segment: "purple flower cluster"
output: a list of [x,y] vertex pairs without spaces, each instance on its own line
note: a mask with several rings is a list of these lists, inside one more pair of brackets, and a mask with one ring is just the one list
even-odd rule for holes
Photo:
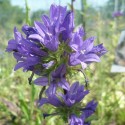
[[[67,121],[71,125],[89,125],[90,123],[86,121],[89,116],[94,113],[95,109],[96,109],[97,103],[91,100],[85,107],[81,105],[82,100],[89,92],[88,90],[84,91],[84,86],[76,82],[70,86],[69,81],[67,75],[71,72],[73,67],[75,67],[77,73],[79,69],[85,70],[88,64],[95,62],[100,62],[100,57],[106,53],[107,51],[102,44],[96,45],[95,47],[94,43],[95,37],[92,37],[85,39],[85,34],[84,29],[80,26],[75,32],[74,20],[74,16],[73,12],[67,10],[67,8],[65,7],[55,5],[51,5],[50,10],[50,16],[42,15],[42,22],[35,21],[34,27],[26,25],[22,26],[23,35],[14,27],[14,39],[9,40],[6,50],[8,52],[13,52],[14,57],[17,61],[14,71],[22,67],[24,71],[31,71],[35,74],[39,76],[34,82],[37,85],[46,87],[45,94],[46,92],[46,97],[40,98],[38,102],[40,107],[41,106],[48,103],[56,107],[57,114],[62,116],[63,120]],[[49,116],[47,113],[45,116]]]
[[66,70],[66,65],[63,64],[59,66],[59,68],[58,66],[56,70],[51,73],[50,80],[49,79],[47,76],[43,76],[36,79],[34,82],[36,85],[45,86],[47,86],[49,83],[50,81],[50,86],[49,87],[51,91],[57,89],[55,88],[60,87],[66,90],[69,90],[69,86],[70,87],[68,82],[67,82],[65,78]]
[[[57,58],[61,58],[60,57],[56,57],[57,52],[62,56],[69,58],[68,63],[69,66],[75,66],[81,64],[84,70],[86,68],[87,64],[89,64],[93,62],[99,62],[100,60],[100,56],[106,53],[106,49],[104,48],[102,44],[96,46],[92,45],[94,44],[94,37],[89,38],[84,41],[83,40],[84,35],[85,35],[84,31],[82,27],[79,27],[77,31],[75,33],[74,30],[74,17],[73,12],[67,12],[65,7],[60,6],[52,5],[50,9],[50,19],[48,16],[44,15],[43,14],[42,19],[43,23],[37,21],[34,23],[35,27],[31,27],[27,25],[22,26],[22,31],[26,34],[25,38],[15,27],[14,30],[14,36],[15,38],[9,41],[8,46],[6,50],[8,52],[13,52],[14,56],[18,63],[15,67],[15,71],[16,70],[23,67],[25,72],[26,71],[30,71],[29,70],[34,72],[37,73],[41,72],[41,70],[49,66],[50,67],[56,63],[60,63]],[[60,53],[59,49],[63,49]],[[64,48],[66,46],[68,48]]]
[[[65,117],[68,118],[69,124],[72,125],[89,125],[89,124],[86,120],[90,115],[94,113],[97,105],[97,103],[93,101],[90,101],[84,108],[80,108],[80,104],[79,104],[84,97],[90,92],[87,89],[85,92],[83,85],[79,85],[79,83],[77,82],[73,84],[67,92],[66,94],[57,92],[56,93],[56,89],[52,89],[54,90],[52,93],[50,89],[47,90],[46,93],[47,98],[43,98],[40,100],[39,101],[39,106],[41,106],[45,104],[50,104],[56,107],[57,107],[57,113],[51,114],[44,114],[44,117],[51,115],[60,115],[65,118]],[[79,116],[75,115],[75,113],[80,115]],[[53,86],[54,88],[54,85]],[[79,108],[78,106],[79,105]]]
[[122,12],[118,11],[117,12],[113,12],[112,17],[117,17],[124,16],[124,14]]

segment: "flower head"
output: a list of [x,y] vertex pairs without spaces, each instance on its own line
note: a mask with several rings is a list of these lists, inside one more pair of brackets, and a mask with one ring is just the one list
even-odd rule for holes
[[74,66],[80,64],[81,64],[83,69],[84,69],[88,66],[86,65],[89,64],[93,62],[100,62],[100,56],[104,55],[107,51],[104,47],[103,44],[102,44],[95,46],[94,45],[94,39],[96,38],[92,37],[91,37],[83,41],[83,38],[85,34],[83,29],[80,27],[78,31],[74,33],[70,42],[69,45],[74,51],[70,54],[69,65]]
[[[50,104],[56,107],[56,115],[62,115],[62,117],[66,120],[70,119],[69,120],[71,125],[75,125],[76,123],[82,125],[84,124],[82,123],[86,123],[86,125],[87,125],[86,119],[92,115],[95,111],[97,104],[96,102],[92,101],[91,101],[83,108],[80,104],[81,100],[90,92],[87,90],[85,92],[83,85],[79,85],[78,81],[71,86],[69,90],[67,90],[66,94],[55,92],[58,90],[52,89],[54,90],[53,93],[50,89],[46,91],[46,94],[47,98],[42,98],[42,99],[38,101],[39,105],[39,106],[43,106],[45,104]],[[49,116],[51,115],[47,115],[45,116]],[[54,87],[54,84],[53,85]],[[55,116],[55,113],[54,114]]]
[[[36,85],[45,86],[49,85],[49,90],[54,91],[52,90],[54,89],[55,90],[58,86],[66,90],[69,90],[69,85],[65,78],[66,70],[66,66],[67,65],[63,64],[59,66],[56,70],[51,73],[51,77],[44,76],[37,78],[34,82]],[[50,91],[48,92],[52,93]]]
[[82,112],[80,116],[79,117],[74,114],[71,114],[69,118],[70,125],[76,125],[74,124],[85,125],[90,125],[90,122],[86,121],[86,119],[92,115],[94,113],[97,106],[97,103],[93,100],[89,102],[86,106],[86,107],[81,109]]
[[35,28],[37,29],[38,33],[36,34],[32,34],[28,37],[30,38],[39,40],[45,47],[52,51],[56,51],[57,50],[60,43],[61,42],[66,41],[68,39],[74,28],[73,15],[73,13],[71,12],[67,12],[66,9],[67,11],[66,7],[63,7],[59,5],[60,6],[55,5],[51,5],[50,10],[50,19],[48,16],[44,15],[43,14],[42,19],[43,23],[39,22],[35,22]]
[[[48,98],[45,99],[48,101],[44,102],[45,98],[40,100],[39,103],[40,107],[41,106],[46,103],[49,103],[53,105],[51,101],[58,102],[60,103],[58,103],[59,105],[57,106],[64,106],[71,107],[75,104],[81,101],[81,100],[90,92],[86,90],[85,92],[84,87],[83,85],[79,85],[79,83],[77,82],[75,83],[71,86],[69,90],[67,90],[66,94],[61,93],[57,93],[57,95],[56,94],[56,90],[53,94],[49,91],[48,90],[46,94]],[[58,96],[62,98],[62,102],[57,96],[58,94]],[[53,84],[53,88],[54,86],[56,84]],[[52,100],[50,99],[53,98]],[[54,106],[56,106],[55,104]]]
[[35,21],[34,25],[36,26],[32,27],[25,24],[22,28],[23,33],[24,31],[25,36],[23,36],[15,27],[14,32],[14,36],[15,38],[9,41],[8,44],[6,51],[11,52],[13,52],[14,56],[15,57],[17,61],[17,65],[15,66],[15,70],[16,70],[23,67],[24,71],[32,71],[37,74],[41,75],[42,74],[46,75],[49,69],[49,74],[54,71],[51,70],[58,68],[58,64],[59,66],[61,61],[62,62],[66,64],[69,62],[69,66],[75,66],[81,64],[81,65],[84,70],[87,66],[87,64],[94,62],[98,62],[100,61],[100,57],[106,53],[106,50],[102,44],[95,46],[94,45],[94,37],[91,37],[83,41],[83,38],[85,35],[84,29],[81,26],[75,33],[74,30],[74,16],[73,12],[67,11],[67,8],[65,7],[55,5],[51,5],[50,10],[50,15],[49,17],[45,15],[42,16],[42,22]]
[[41,46],[40,46],[37,44],[23,37],[21,33],[15,28],[14,29],[14,37],[16,37],[8,42],[8,47],[6,49],[7,52],[13,52],[13,54],[14,56],[17,61],[17,63],[14,69],[16,70],[22,67],[24,68],[24,71],[30,70],[36,72],[37,72],[38,69],[34,67],[37,65],[37,67],[41,67],[41,59],[46,56],[47,56],[47,53],[45,51],[41,50]]

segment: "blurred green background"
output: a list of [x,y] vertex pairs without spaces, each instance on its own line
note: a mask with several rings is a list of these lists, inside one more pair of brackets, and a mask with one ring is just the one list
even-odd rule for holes
[[[64,125],[61,118],[55,117],[48,117],[45,121],[42,117],[42,112],[51,113],[54,109],[50,106],[46,106],[42,109],[38,109],[35,102],[38,98],[38,94],[40,90],[39,86],[29,85],[27,78],[31,76],[30,72],[23,73],[21,69],[15,72],[13,70],[14,65],[15,67],[16,62],[11,54],[6,53],[5,50],[9,39],[13,39],[13,28],[16,26],[20,32],[21,30],[21,26],[29,21],[31,22],[31,25],[33,25],[34,20],[40,20],[41,14],[48,14],[49,5],[51,5],[54,1],[57,4],[65,5],[61,0],[49,0],[45,2],[45,0],[41,0],[33,1],[31,5],[26,7],[25,1],[21,0],[16,0],[14,3],[14,0],[0,0],[0,125]],[[113,62],[115,54],[115,49],[117,45],[118,39],[121,31],[125,29],[125,17],[123,16],[116,19],[112,18],[112,12],[113,14],[115,4],[115,0],[105,0],[105,2],[97,2],[90,0],[76,0],[74,3],[75,18],[75,22],[76,26],[81,24],[84,26],[88,37],[92,36],[96,36],[95,44],[104,43],[108,51],[108,53],[102,58],[100,63],[96,64],[92,64],[86,71],[88,77],[90,82],[89,84],[89,88],[91,91],[89,95],[90,99],[95,98],[98,102],[98,106],[93,120],[91,125],[125,125],[125,73],[110,73],[111,66]],[[77,80],[84,84],[84,77],[80,74],[72,79]],[[118,6],[119,10],[123,4],[123,0],[119,0]],[[66,4],[70,10],[70,0],[64,3]],[[35,6],[39,3],[39,7]],[[40,3],[42,7],[40,9]],[[30,3],[32,1],[27,1]]]

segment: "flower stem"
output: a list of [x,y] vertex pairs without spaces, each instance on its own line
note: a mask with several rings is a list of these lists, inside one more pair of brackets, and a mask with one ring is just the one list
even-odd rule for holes
[[80,69],[78,71],[82,72],[83,75],[85,80],[85,86],[87,89],[89,82],[89,81],[85,73]]
[[34,110],[34,103],[35,91],[34,84],[31,84],[31,92],[30,96],[31,94],[30,103],[30,122],[29,120],[30,124],[30,125],[34,124],[32,122],[32,118]]
[[43,87],[42,87],[40,92],[39,95],[39,101],[42,97],[42,95],[46,88],[46,86],[45,86]]

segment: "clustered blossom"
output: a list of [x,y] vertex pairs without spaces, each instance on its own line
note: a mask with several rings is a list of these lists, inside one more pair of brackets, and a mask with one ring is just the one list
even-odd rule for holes
[[[85,92],[83,85],[79,85],[79,83],[77,82],[73,84],[67,92],[66,94],[62,93],[56,92],[56,89],[52,89],[55,91],[51,92],[51,90],[47,90],[46,93],[47,98],[43,98],[40,100],[39,101],[39,106],[41,106],[45,104],[50,104],[56,107],[57,107],[57,113],[51,114],[44,114],[45,117],[51,115],[60,115],[65,118],[65,117],[70,119],[69,120],[70,125],[76,125],[74,124],[83,125],[89,125],[89,124],[86,120],[90,115],[94,113],[97,105],[97,103],[93,101],[90,101],[84,108],[80,108],[80,103],[79,105],[78,103],[82,102],[81,101],[89,92],[87,89]],[[79,116],[75,115],[75,113],[80,115]],[[76,104],[78,104],[79,106],[78,108]],[[65,112],[64,110],[65,107]],[[54,85],[53,86],[54,88]]]
[[[32,73],[39,76],[34,82],[35,84],[46,88],[45,92],[46,97],[40,98],[38,102],[40,107],[44,104],[50,104],[56,107],[56,113],[53,113],[53,115],[57,114],[62,116],[63,120],[67,121],[71,125],[88,125],[91,123],[85,120],[92,114],[93,114],[96,108],[97,104],[94,100],[87,103],[87,105],[82,107],[82,100],[89,92],[88,90],[84,91],[84,86],[76,82],[70,86],[67,76],[70,71],[73,67],[76,67],[76,72],[82,68],[82,70],[86,69],[88,65],[94,62],[100,62],[100,57],[106,53],[107,51],[103,45],[104,44],[100,44],[95,46],[94,43],[95,37],[92,37],[85,39],[85,34],[84,30],[81,26],[75,31],[74,19],[74,15],[72,11],[67,11],[67,8],[65,7],[55,5],[51,5],[50,9],[50,13],[49,17],[45,15],[41,16],[42,22],[36,21],[34,23],[34,27],[26,25],[22,26],[23,35],[14,27],[14,39],[9,40],[6,50],[8,52],[13,52],[14,58],[18,61],[14,69],[15,70],[22,68],[25,71],[32,71]],[[44,116],[49,116],[49,114],[44,114]],[[58,89],[63,91],[58,91]]]
[[124,16],[123,12],[117,11],[115,12],[113,12],[112,16],[115,17],[117,17]]
[[[69,90],[69,84],[66,80],[64,76],[66,73],[66,65],[62,64],[64,65],[60,65],[59,68],[58,66],[56,70],[51,73],[50,84],[49,88],[52,90],[55,90],[57,87],[58,86],[66,90]],[[33,82],[37,85],[43,86],[47,86],[49,83],[49,78],[47,76],[44,76],[40,77]],[[50,88],[53,86],[55,88]]]

